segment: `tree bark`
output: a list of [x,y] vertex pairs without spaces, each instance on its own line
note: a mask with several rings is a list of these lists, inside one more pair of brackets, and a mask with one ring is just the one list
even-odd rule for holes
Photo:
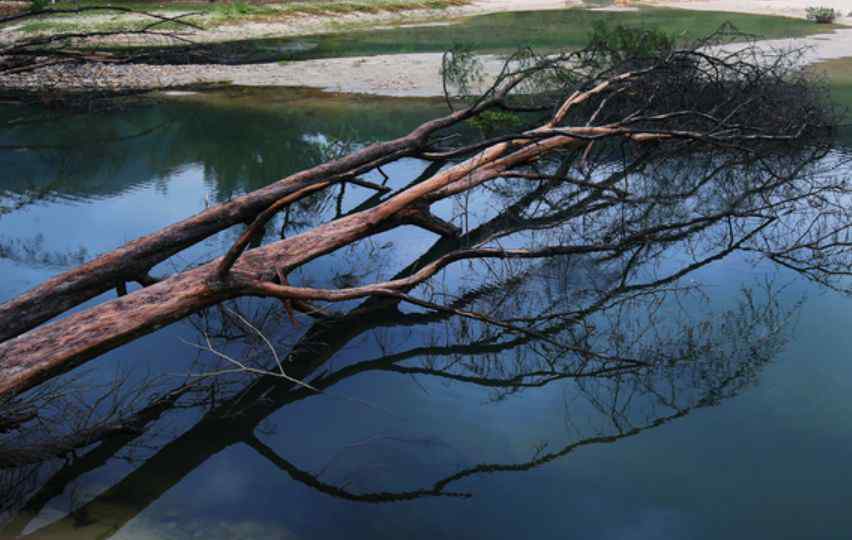
[[[465,258],[514,257],[546,258],[556,255],[598,253],[603,260],[627,259],[622,286],[653,244],[672,245],[727,219],[728,226],[714,256],[731,252],[782,216],[791,219],[797,204],[809,213],[808,195],[818,197],[843,188],[817,182],[783,190],[793,179],[770,170],[746,171],[742,182],[716,186],[702,174],[680,191],[642,177],[632,186],[627,181],[629,155],[635,152],[643,163],[645,151],[634,152],[648,142],[663,157],[680,156],[698,146],[730,164],[772,156],[754,150],[802,139],[807,127],[822,121],[820,95],[794,79],[788,88],[777,71],[749,63],[749,50],[741,60],[715,60],[698,51],[669,53],[654,67],[613,75],[609,67],[566,97],[551,97],[553,114],[533,129],[453,149],[444,155],[475,155],[397,192],[375,206],[330,221],[295,236],[244,252],[262,226],[279,210],[309,192],[351,179],[402,157],[433,154],[430,138],[437,132],[505,103],[507,92],[536,71],[525,69],[469,108],[426,123],[405,136],[386,143],[371,145],[349,156],[294,175],[137,240],[51,280],[0,307],[0,396],[21,392],[127,342],[227,299],[249,295],[281,298],[289,308],[304,300],[341,301],[373,295],[398,297],[433,310],[441,306],[405,295],[451,262]],[[566,235],[554,245],[522,250],[465,246],[405,278],[345,289],[312,289],[289,285],[286,278],[293,270],[318,257],[403,224],[413,224],[445,236],[457,233],[454,227],[429,215],[429,207],[436,202],[465,192],[499,178],[513,179],[535,191],[536,186],[564,182],[567,208],[552,200],[539,201],[560,217],[546,227],[566,226],[568,237],[580,231],[575,245],[564,244]],[[154,283],[146,277],[154,265],[221,230],[255,220],[225,256]],[[37,325],[125,281],[146,283],[143,288],[37,328]],[[797,249],[837,249],[830,230],[812,227],[809,234],[775,253],[790,259]],[[604,159],[598,176],[587,170],[591,150],[608,144],[619,151],[624,169],[613,173]],[[761,111],[745,110],[737,96],[751,102],[758,89],[796,108],[793,118],[778,118],[777,103],[766,100]],[[827,212],[812,222],[831,228],[839,218]],[[708,100],[706,77],[717,77],[718,94]],[[696,84],[705,92],[690,94],[683,89]],[[846,253],[827,259],[841,267]],[[552,173],[552,164],[561,162],[570,166]],[[572,168],[585,177],[579,181],[569,176]],[[837,275],[836,268],[825,266],[824,275]],[[620,217],[608,211],[620,204]],[[844,232],[847,223],[838,223],[835,231]],[[751,249],[769,254],[766,245]],[[625,221],[625,212],[635,214],[633,221]],[[785,146],[784,156],[798,158]],[[569,163],[580,153],[579,165]],[[551,70],[550,59],[540,69]]]
[[346,157],[303,171],[223,204],[212,207],[192,217],[140,238],[72,270],[54,277],[25,293],[0,305],[0,342],[21,334],[86,301],[112,289],[120,281],[144,281],[150,269],[189,246],[230,227],[250,220],[278,200],[320,182],[329,182],[356,175],[363,169],[371,169],[382,162],[394,160],[422,146],[431,133],[459,122],[473,112],[463,111],[423,124],[406,136],[383,143],[371,145]]

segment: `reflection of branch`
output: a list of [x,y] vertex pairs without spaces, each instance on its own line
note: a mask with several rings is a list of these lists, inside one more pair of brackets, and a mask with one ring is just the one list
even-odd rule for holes
[[412,500],[427,497],[444,497],[469,498],[472,494],[457,492],[448,492],[443,490],[443,486],[428,490],[419,490],[396,492],[382,492],[355,494],[328,483],[321,482],[316,476],[299,469],[295,466],[282,458],[272,449],[253,436],[244,442],[277,467],[287,473],[291,478],[319,491],[335,497],[356,502],[377,503],[398,502]]
[[[833,111],[794,65],[761,63],[752,46],[716,59],[691,46],[616,66],[600,64],[600,50],[592,49],[551,58],[533,58],[517,70],[507,67],[489,91],[470,107],[423,125],[396,140],[370,146],[204,212],[101,257],[0,307],[0,336],[11,338],[0,344],[4,366],[17,375],[0,385],[0,392],[18,392],[120,344],[216,303],[244,295],[277,296],[292,306],[294,301],[362,298],[394,288],[396,294],[430,280],[453,259],[478,261],[588,255],[609,266],[627,288],[636,271],[668,250],[690,249],[695,237],[727,234],[728,243],[770,255],[786,247],[780,230],[798,216],[819,213],[809,203],[822,197],[842,197],[847,188],[807,174],[805,166],[824,155],[824,141],[790,150],[833,119]],[[515,224],[470,245],[460,245],[398,283],[376,282],[369,286],[334,289],[294,287],[287,282],[293,272],[326,255],[413,222],[446,237],[462,235],[451,222],[442,222],[429,213],[430,206],[447,198],[490,190],[511,205],[545,185],[549,186],[517,216]],[[326,190],[332,183],[354,179],[404,158],[417,157],[436,145],[453,145],[461,123],[528,98],[515,92],[526,83],[543,85],[530,95],[555,113],[526,117],[518,130],[461,161],[452,162],[421,181],[392,194],[374,206],[329,220],[307,231],[245,252],[265,220],[311,191]],[[229,226],[254,221],[222,260],[213,260],[125,296],[34,328],[97,293],[105,282],[118,283]],[[827,278],[852,255],[846,251],[819,268]],[[500,247],[514,233],[525,233],[529,244],[518,248]],[[843,215],[813,235],[843,231]],[[696,176],[689,174],[693,161],[720,173]],[[748,234],[756,221],[773,224],[753,237]],[[74,336],[59,347],[51,346],[59,335]],[[747,115],[737,99],[754,100]],[[125,315],[117,321],[110,315],[117,309]],[[466,208],[463,222],[469,227],[471,214]],[[546,80],[553,71],[566,78]],[[788,110],[783,120],[776,115],[779,109]]]
[[90,147],[94,145],[103,145],[119,143],[147,136],[170,125],[174,121],[167,121],[154,126],[129,135],[104,139],[91,139],[75,144],[51,145],[37,144],[15,145],[0,145],[0,151],[39,150],[68,150],[83,147]]
[[[24,441],[25,445],[0,447],[0,469],[11,468],[45,462],[62,457],[72,452],[113,437],[134,439],[141,435],[149,424],[158,418],[166,410],[172,407],[180,397],[192,389],[193,385],[185,385],[157,399],[144,408],[130,415],[118,414],[116,419],[97,422],[93,425],[73,430],[71,433],[59,435],[30,443]],[[120,390],[122,384],[115,384],[102,399]],[[22,428],[26,422],[36,419],[37,415],[26,418],[24,422],[17,422],[14,428]],[[68,423],[80,420],[69,418]]]
[[[476,356],[475,346],[425,348],[352,364],[335,371],[322,373],[309,382],[311,387],[324,392],[332,386],[357,375],[380,371],[439,376],[459,382],[510,389],[514,380],[520,389],[539,385],[524,378],[542,376],[542,385],[556,380],[598,381],[603,396],[592,395],[593,389],[579,388],[616,428],[616,434],[587,437],[547,454],[537,453],[530,461],[513,464],[484,464],[464,469],[435,482],[431,487],[395,492],[378,490],[359,493],[324,481],[301,469],[258,440],[254,432],[257,425],[274,412],[318,393],[304,385],[283,379],[273,372],[251,381],[229,399],[219,402],[197,424],[161,449],[129,475],[78,510],[84,513],[110,516],[88,526],[87,533],[116,531],[207,459],[233,444],[246,443],[292,478],[323,493],[354,502],[381,503],[442,496],[467,497],[471,494],[446,490],[450,484],[482,474],[528,470],[547,464],[583,446],[612,443],[684,416],[696,408],[712,405],[739,392],[778,349],[771,341],[784,329],[773,304],[762,309],[750,295],[741,311],[719,318],[730,323],[725,331],[710,334],[702,322],[697,333],[688,325],[667,341],[659,337],[659,356],[653,360],[645,355],[652,367],[612,368],[582,365],[556,372],[553,379],[534,366],[517,366],[522,370],[501,380],[488,373],[487,363],[471,365],[472,374],[433,368],[421,368],[397,365],[418,351],[425,356],[458,352]],[[428,324],[435,321],[420,314],[370,310],[369,318],[358,307],[350,315],[314,324],[290,352],[289,374],[303,381],[361,333],[387,325]],[[80,466],[64,470],[27,504],[27,508],[39,508],[50,494],[62,489],[63,481],[75,478],[82,471],[96,466],[121,447],[120,441],[130,440],[131,434],[109,438],[83,458]],[[657,415],[638,426],[621,428],[624,408],[617,388],[627,382],[653,402],[675,412]],[[537,343],[525,337],[499,343],[482,342],[484,354],[505,353]],[[63,537],[71,527],[79,527],[70,516],[33,533]],[[260,323],[243,324],[233,311],[223,311],[223,317],[269,347],[252,328],[264,328]],[[692,390],[671,400],[657,389],[679,381]],[[118,500],[123,501],[121,512],[100,513],[100,505],[112,506]],[[717,376],[711,379],[700,376],[712,365]],[[21,515],[15,523],[19,532],[29,517]],[[725,349],[731,341],[738,343],[730,355]],[[134,497],[144,483],[145,498]],[[220,332],[227,340],[239,332]],[[692,340],[695,335],[707,337],[703,343]],[[765,354],[755,356],[747,353],[758,349]],[[499,294],[499,288],[488,293]],[[471,297],[482,302],[482,296]]]
[[565,446],[558,451],[541,455],[530,461],[516,464],[484,464],[463,470],[445,478],[434,484],[434,489],[440,491],[449,485],[466,478],[482,474],[490,474],[504,472],[524,472],[547,464],[567,455],[577,449],[582,447],[603,444],[610,444],[626,438],[632,437],[646,431],[663,425],[671,421],[688,415],[693,409],[685,409],[670,415],[659,418],[644,426],[636,427],[619,433],[615,435],[591,437]]
[[[128,429],[115,432],[100,440],[97,446],[80,457],[76,456],[42,483],[38,491],[29,496],[13,518],[0,529],[0,535],[12,537],[21,534],[29,522],[38,515],[51,500],[60,495],[75,481],[84,475],[103,466],[119,452],[145,433],[145,429],[151,426],[162,414],[175,405],[177,401],[189,388],[185,387],[168,394],[126,420]],[[23,503],[23,497],[15,503]]]
[[533,388],[545,386],[556,381],[568,379],[577,380],[585,378],[603,378],[613,376],[622,373],[628,373],[636,370],[635,366],[623,366],[607,368],[601,368],[587,371],[579,370],[575,372],[534,370],[506,378],[498,378],[457,374],[441,370],[422,367],[411,367],[395,365],[391,365],[381,369],[390,372],[409,375],[428,375],[485,387],[493,387],[517,389],[524,388]]

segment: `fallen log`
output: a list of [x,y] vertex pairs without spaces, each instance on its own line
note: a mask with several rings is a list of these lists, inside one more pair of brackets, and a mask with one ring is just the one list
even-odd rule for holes
[[[797,146],[817,128],[832,121],[831,108],[795,69],[756,63],[751,50],[717,59],[695,49],[668,52],[652,63],[645,59],[640,69],[613,72],[610,68],[544,88],[551,112],[531,128],[441,150],[434,134],[497,107],[512,111],[511,92],[523,82],[555,68],[553,58],[503,77],[486,98],[463,110],[425,124],[395,141],[372,145],[339,160],[303,172],[140,239],[51,280],[0,307],[0,395],[17,394],[120,345],[225,300],[242,296],[277,297],[290,308],[306,309],[304,301],[336,302],[371,296],[390,296],[433,310],[452,309],[407,294],[455,261],[490,259],[543,259],[564,256],[592,256],[601,264],[616,265],[618,286],[607,294],[628,292],[636,269],[671,246],[690,242],[695,235],[712,234],[716,239],[710,249],[657,283],[670,283],[686,272],[738,250],[756,251],[791,267],[816,248],[832,255],[803,273],[816,278],[838,275],[850,258],[842,243],[831,240],[852,224],[852,217],[810,203],[846,193],[845,185],[821,177],[804,175],[809,164],[825,154],[825,147],[809,141],[806,152]],[[506,250],[495,241],[514,232],[512,227],[451,252],[403,278],[343,289],[306,288],[288,284],[288,275],[306,263],[381,232],[408,224],[451,236],[457,228],[429,214],[433,203],[500,181],[511,182],[522,199],[535,193],[546,213],[516,230],[553,230],[553,242]],[[277,242],[244,251],[257,231],[276,213],[304,195],[346,181],[387,163],[409,156],[469,156],[473,156],[438,171],[376,204]],[[155,264],[229,226],[254,222],[225,256],[156,282],[146,277]],[[636,173],[637,165],[660,159],[659,175],[678,167],[688,153],[697,153],[711,165],[709,173],[685,174],[676,186]],[[140,281],[145,287],[43,326],[37,325],[94,296],[132,280]],[[531,331],[484,314],[454,310],[455,314],[524,334]],[[805,215],[813,225],[796,238],[783,237],[784,227]],[[614,151],[621,153],[620,167],[613,167]],[[558,186],[555,190],[539,193],[539,186]],[[779,119],[779,106],[789,114]]]
[[391,141],[371,145],[342,158],[290,176],[268,186],[207,209],[196,215],[149,235],[144,236],[72,270],[54,277],[25,293],[0,305],[0,341],[14,337],[88,300],[106,292],[125,282],[138,282],[144,285],[150,284],[149,272],[153,267],[190,246],[233,226],[252,221],[257,215],[280,199],[298,192],[318,183],[334,183],[356,178],[360,174],[413,153],[425,145],[432,134],[458,123],[496,103],[490,101],[468,110],[462,111],[425,123],[405,136]]

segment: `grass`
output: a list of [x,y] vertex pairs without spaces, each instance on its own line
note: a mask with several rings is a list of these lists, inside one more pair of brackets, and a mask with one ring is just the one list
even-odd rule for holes
[[214,8],[209,13],[219,18],[229,19],[259,15],[271,15],[277,13],[274,9],[265,5],[250,4],[240,0],[237,1],[217,3],[213,4]]
[[295,15],[342,15],[362,13],[368,14],[387,13],[398,13],[415,10],[436,10],[469,4],[468,0],[335,0],[327,2],[294,2],[275,6],[280,13]]

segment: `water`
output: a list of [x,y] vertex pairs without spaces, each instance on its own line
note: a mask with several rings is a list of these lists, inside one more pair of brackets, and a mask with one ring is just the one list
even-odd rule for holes
[[[271,377],[223,376],[203,384],[149,418],[141,432],[122,433],[77,451],[74,457],[3,472],[7,511],[0,535],[51,538],[181,539],[352,538],[848,538],[852,527],[849,506],[852,388],[851,301],[774,267],[731,257],[689,276],[706,293],[667,298],[661,309],[660,335],[679,338],[692,327],[713,346],[697,361],[641,380],[629,376],[555,381],[537,388],[497,384],[548,353],[540,344],[513,343],[516,337],[408,307],[353,315],[324,327],[305,319],[295,328],[278,303],[244,301],[237,305],[290,356],[288,372],[324,389],[320,395]],[[395,136],[442,111],[440,101],[327,98],[305,91],[249,93],[236,89],[204,99],[186,98],[123,112],[20,125],[0,143],[42,147],[0,153],[5,206],[21,206],[0,218],[0,299],[10,298],[63,269],[190,214],[318,162],[337,150]],[[134,412],[186,381],[186,375],[222,368],[215,358],[191,346],[203,342],[202,329],[218,335],[222,314],[214,310],[205,318],[191,318],[111,352],[64,378],[65,391],[82,397],[61,402],[64,427],[80,421],[78,413],[99,396],[110,395],[98,407]],[[313,263],[294,279],[315,284],[367,281],[409,264],[436,243],[436,236],[411,227]],[[247,327],[232,323],[225,328],[235,338],[218,346],[236,357],[269,363],[269,352]],[[221,234],[155,269],[162,274],[221,252],[236,236],[237,230]],[[523,314],[547,298],[539,281],[530,279],[508,305],[481,303],[495,314]],[[336,196],[292,213],[288,235],[337,212]],[[386,170],[393,188],[412,182],[424,166],[410,159]],[[558,292],[593,276],[580,264],[554,269],[572,277],[548,282]],[[476,267],[450,270],[440,283],[450,291],[476,280]],[[620,322],[628,336],[646,326],[648,310],[645,306]],[[340,203],[344,212],[370,200],[370,190],[348,189]],[[743,286],[753,288],[753,310],[743,309]],[[482,216],[495,212],[488,201],[473,209]],[[8,109],[2,119],[22,117],[26,111]],[[436,210],[446,216],[458,208],[446,203]],[[646,336],[661,356],[669,348]],[[111,394],[107,389],[118,379],[124,386]],[[273,240],[282,219],[266,235]],[[105,147],[104,139],[124,138]]]
[[799,37],[832,30],[832,27],[821,27],[808,22],[785,17],[655,8],[642,8],[635,11],[614,11],[574,9],[501,13],[466,18],[449,25],[374,29],[367,31],[353,31],[282,40],[275,40],[256,42],[261,46],[284,45],[292,50],[279,50],[285,60],[292,60],[382,54],[441,52],[459,46],[466,46],[478,51],[497,52],[514,52],[517,48],[529,47],[539,50],[556,50],[584,47],[595,24],[622,25],[633,27],[654,28],[686,39],[703,37],[717,30],[725,23],[730,23],[742,32],[766,38]]
[[211,50],[220,53],[221,62],[266,62],[408,53],[439,53],[458,47],[493,53],[509,53],[521,48],[530,47],[539,51],[548,51],[585,47],[595,23],[657,29],[685,40],[701,38],[719,29],[723,24],[730,23],[739,31],[764,38],[802,37],[831,31],[838,27],[831,25],[816,25],[805,20],[776,16],[644,7],[633,11],[615,11],[578,9],[498,13],[462,18],[447,24],[362,29],[357,27],[332,33],[290,38],[256,39],[213,46]]

